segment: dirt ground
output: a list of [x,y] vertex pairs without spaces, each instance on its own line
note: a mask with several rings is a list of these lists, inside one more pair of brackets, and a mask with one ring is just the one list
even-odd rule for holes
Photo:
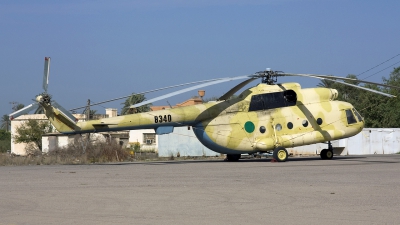
[[221,159],[217,160],[179,160],[80,165],[0,166],[0,225],[7,224],[398,224],[400,220],[399,208],[400,196],[400,155],[391,155],[345,156],[336,157],[332,160],[321,160],[317,157],[290,158],[286,163],[275,163],[268,159],[248,159],[237,162],[225,162]]

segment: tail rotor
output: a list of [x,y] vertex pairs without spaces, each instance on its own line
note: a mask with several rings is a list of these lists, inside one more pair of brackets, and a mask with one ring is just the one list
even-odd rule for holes
[[42,87],[44,91],[44,92],[36,96],[35,101],[35,102],[17,111],[10,114],[9,115],[10,120],[13,120],[15,118],[28,113],[34,110],[36,110],[41,106],[45,107],[46,106],[53,106],[63,113],[66,116],[72,121],[75,123],[76,122],[76,118],[67,110],[62,107],[58,103],[51,99],[51,95],[47,94],[48,88],[49,76],[50,68],[50,64],[51,58],[49,57],[45,57],[44,68],[43,79],[43,83]]

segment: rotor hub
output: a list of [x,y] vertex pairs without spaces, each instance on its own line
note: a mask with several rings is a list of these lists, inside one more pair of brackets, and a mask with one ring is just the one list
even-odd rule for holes
[[45,93],[44,93],[42,94],[41,94],[36,97],[36,101],[40,103],[49,104],[50,104],[51,100],[51,96],[49,94]]
[[279,76],[279,72],[281,71],[273,71],[269,68],[268,68],[264,71],[260,71],[255,73],[256,76],[262,78],[262,83],[265,83],[271,85],[275,84],[277,81],[277,77]]

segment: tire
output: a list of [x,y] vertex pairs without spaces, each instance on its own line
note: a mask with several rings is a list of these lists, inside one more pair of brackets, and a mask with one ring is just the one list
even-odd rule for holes
[[326,159],[326,153],[327,149],[323,149],[322,151],[321,149],[320,155],[321,159]]
[[225,161],[233,162],[237,161],[241,158],[241,154],[227,154],[226,157]]
[[280,147],[275,148],[273,152],[273,157],[276,161],[281,162],[285,162],[287,159],[288,158],[288,154],[287,150],[283,147],[279,146]]
[[330,149],[323,149],[320,153],[320,154],[321,159],[327,159],[329,160],[333,158],[333,151]]

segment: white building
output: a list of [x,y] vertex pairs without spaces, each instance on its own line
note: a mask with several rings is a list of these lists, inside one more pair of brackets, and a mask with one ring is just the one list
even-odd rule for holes
[[[30,114],[20,116],[11,120],[11,153],[18,155],[25,155],[27,154],[26,150],[27,144],[23,143],[14,143],[13,134],[15,134],[17,128],[23,123],[30,119],[38,120],[43,121],[49,121],[44,114]],[[58,133],[51,133],[43,136],[42,139],[42,152],[46,152],[57,147],[63,147],[68,145],[68,144],[77,140],[77,138],[83,138],[79,135],[65,135]],[[113,133],[91,134],[91,141],[104,141],[107,137],[117,138],[118,142],[120,140],[119,136],[125,136],[120,132],[111,132]],[[105,117],[110,117],[117,116],[117,109],[107,108]],[[74,114],[74,117],[78,119],[78,121],[84,121],[87,117],[83,114]]]

